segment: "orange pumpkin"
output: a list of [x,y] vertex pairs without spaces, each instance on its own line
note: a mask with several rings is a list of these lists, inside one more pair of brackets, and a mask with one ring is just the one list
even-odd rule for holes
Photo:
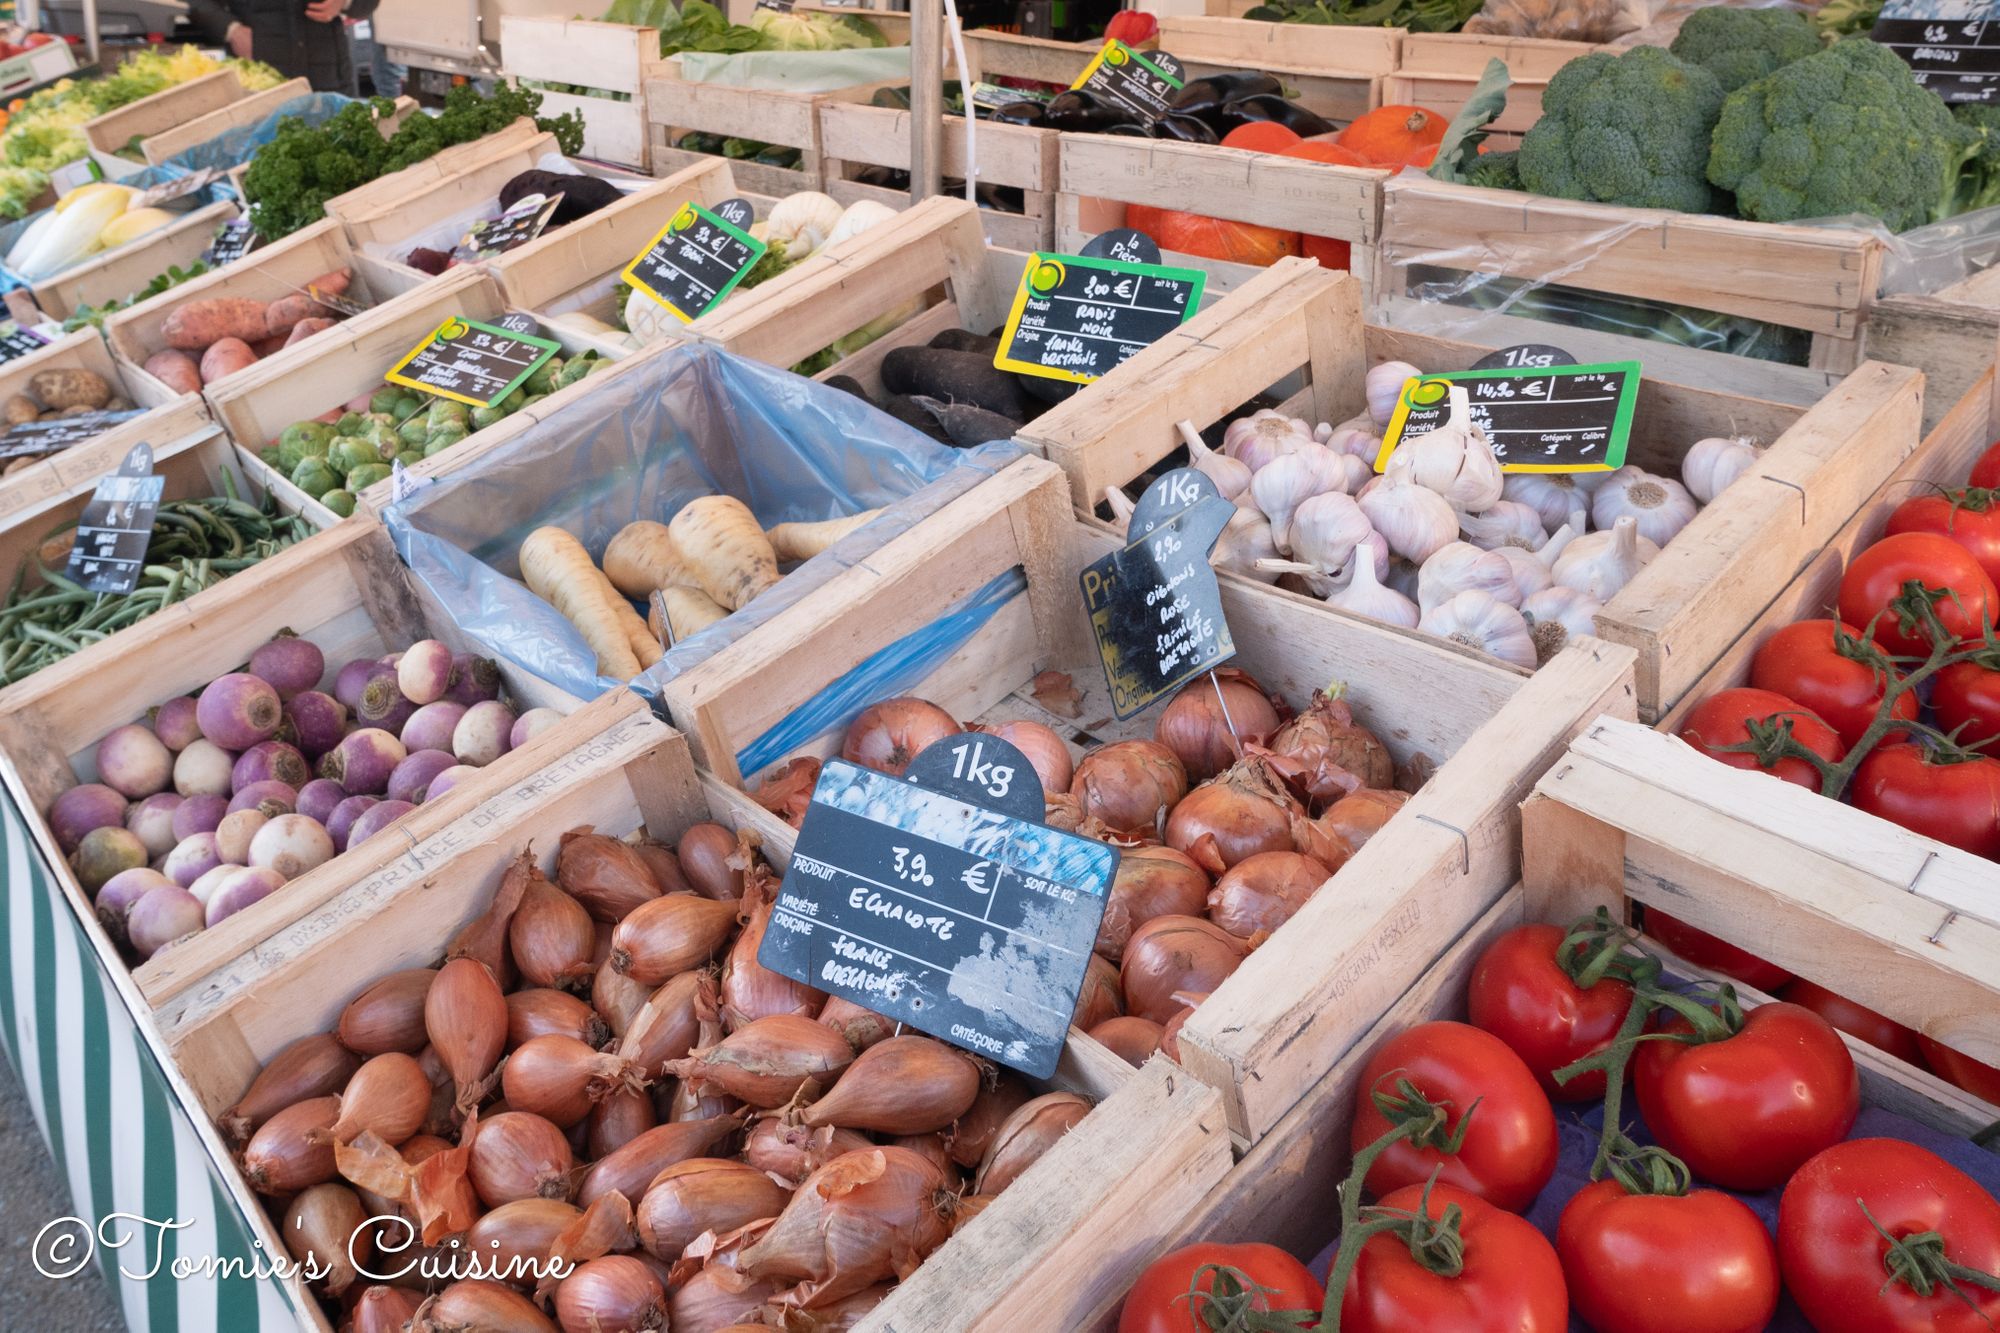
[[1232,129],[1221,139],[1220,146],[1256,151],[1282,153],[1302,143],[1301,136],[1286,126],[1268,121],[1252,121]]
[[1339,133],[1336,143],[1359,154],[1372,165],[1399,166],[1442,141],[1449,124],[1445,118],[1419,107],[1392,104],[1364,114]]
[[1322,139],[1302,140],[1291,147],[1279,150],[1278,155],[1287,157],[1337,165],[1364,167],[1371,165],[1361,155],[1350,149]]
[[1165,210],[1135,204],[1128,206],[1126,225],[1151,237],[1164,250],[1258,267],[1270,266],[1282,257],[1301,255],[1301,238],[1298,233],[1173,210]]
[[1315,260],[1323,267],[1338,270],[1347,270],[1351,268],[1351,244],[1347,241],[1328,237],[1302,236],[1302,256]]

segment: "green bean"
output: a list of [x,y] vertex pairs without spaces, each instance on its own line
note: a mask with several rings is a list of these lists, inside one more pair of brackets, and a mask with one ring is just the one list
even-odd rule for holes
[[26,622],[20,628],[22,633],[31,639],[62,648],[70,654],[80,650],[81,645],[73,639],[46,628],[34,622]]

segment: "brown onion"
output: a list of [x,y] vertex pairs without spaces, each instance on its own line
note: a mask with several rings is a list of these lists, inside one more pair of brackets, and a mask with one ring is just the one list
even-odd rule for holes
[[556,1327],[528,1298],[500,1283],[478,1278],[456,1281],[425,1302],[412,1322],[413,1333],[556,1333]]
[[325,1271],[324,1290],[333,1297],[343,1294],[357,1279],[357,1265],[365,1266],[373,1254],[372,1236],[363,1228],[368,1215],[355,1192],[342,1184],[324,1183],[305,1188],[288,1206],[281,1230],[286,1249],[310,1271]]
[[[744,1103],[720,1091],[707,1089],[685,1081],[670,1081],[671,1092],[663,1098],[656,1095],[656,1110],[660,1111],[663,1123],[681,1123],[710,1119],[732,1114],[745,1109]],[[704,1032],[719,1040],[719,1026],[704,1024]]]
[[1394,757],[1370,731],[1354,722],[1352,711],[1342,698],[1316,690],[1306,711],[1278,730],[1270,739],[1270,749],[1293,762],[1297,770],[1289,780],[1317,808],[1331,804],[1359,788],[1389,788],[1395,786]]
[[792,1191],[746,1163],[716,1158],[694,1158],[675,1163],[656,1174],[634,1213],[640,1245],[656,1256],[672,1263],[705,1230],[723,1234],[762,1219],[776,1217],[790,1200]]
[[424,1024],[430,1040],[455,1084],[457,1109],[462,1113],[471,1110],[483,1097],[506,1045],[509,1012],[504,997],[492,974],[484,965],[466,957],[448,961],[439,972],[424,1001]]
[[433,1089],[430,1113],[422,1129],[424,1133],[441,1136],[455,1136],[465,1117],[456,1110],[453,1082],[434,1046],[426,1045],[417,1057]]
[[884,1145],[904,1148],[917,1153],[929,1160],[942,1172],[948,1182],[957,1182],[960,1174],[952,1161],[944,1132],[934,1131],[929,1133],[897,1136],[886,1136],[881,1140]]
[[767,1115],[756,1121],[748,1135],[742,1156],[749,1165],[795,1189],[812,1172],[843,1153],[872,1146],[868,1137],[854,1131],[832,1127],[813,1129],[790,1123],[782,1115]]
[[879,1014],[843,997],[834,996],[829,998],[818,1014],[817,1021],[840,1032],[857,1054],[893,1035],[897,1024]]
[[508,1012],[508,1048],[515,1048],[538,1036],[561,1035],[572,1037],[594,1048],[602,1048],[611,1038],[610,1028],[588,1003],[574,995],[550,988],[531,988],[513,991],[505,996]]
[[709,1150],[735,1133],[741,1126],[741,1117],[727,1116],[706,1120],[671,1123],[650,1129],[593,1165],[583,1179],[576,1197],[585,1208],[614,1190],[629,1199],[643,1197],[650,1182],[671,1165],[693,1158],[712,1155]]
[[994,1075],[975,1101],[973,1106],[947,1134],[953,1160],[962,1167],[976,1168],[1002,1127],[1017,1109],[1033,1098],[1034,1092],[1018,1075],[1003,1071]]
[[1088,957],[1076,1007],[1072,1013],[1071,1025],[1087,1030],[1110,1018],[1121,1015],[1125,1009],[1118,967],[1099,954],[1093,953]]
[[246,1179],[260,1194],[287,1195],[334,1178],[336,1167],[330,1130],[339,1115],[341,1098],[331,1096],[302,1100],[270,1117],[249,1140],[241,1158]]
[[716,1021],[716,984],[712,972],[701,970],[679,973],[660,986],[629,1020],[617,1054],[633,1062],[651,1079],[661,1078],[669,1064],[686,1057],[700,1038],[703,1023]]
[[744,890],[744,844],[738,834],[718,823],[704,822],[689,826],[676,845],[676,854],[688,886],[698,895],[717,901],[733,901],[741,897]]
[[1209,874],[1184,853],[1167,847],[1139,847],[1122,852],[1095,943],[1096,952],[1117,963],[1134,929],[1159,915],[1199,915],[1204,909],[1211,883]]
[[997,1195],[969,1194],[960,1199],[956,1215],[953,1220],[952,1234],[955,1235],[994,1202]]
[[809,756],[796,756],[780,768],[768,772],[750,793],[754,801],[795,828],[800,827],[816,786],[822,765],[819,759]]
[[593,1106],[587,1119],[587,1156],[593,1160],[608,1155],[656,1125],[657,1120],[652,1097],[645,1091],[626,1089],[614,1093]]
[[1128,1063],[1136,1067],[1144,1064],[1159,1047],[1163,1030],[1162,1025],[1149,1019],[1133,1016],[1119,1016],[1107,1020],[1088,1030],[1087,1034]]
[[1335,801],[1314,823],[1324,832],[1337,836],[1356,852],[1409,800],[1409,792],[1368,787]]
[[735,904],[706,898],[693,894],[669,894],[650,901],[630,913],[615,928],[609,961],[613,969],[644,984],[658,986],[677,974],[703,965],[714,959],[738,927]]
[[975,728],[1009,742],[1028,759],[1039,778],[1045,797],[1068,793],[1074,774],[1074,761],[1067,745],[1059,734],[1045,724],[1030,720],[1016,720]]
[[976,1194],[999,1194],[1047,1151],[1091,1110],[1091,1102],[1075,1093],[1056,1091],[1034,1098],[1016,1110],[1000,1128],[979,1167],[972,1191]]
[[584,827],[562,834],[556,866],[556,882],[598,921],[616,924],[642,904],[660,896],[662,887],[645,860],[632,846]]
[[668,1328],[664,1285],[648,1266],[628,1256],[608,1255],[580,1265],[556,1287],[555,1312],[563,1333],[647,1333]]
[[727,1094],[758,1108],[777,1108],[792,1099],[809,1079],[826,1088],[856,1059],[853,1050],[839,1033],[812,1020],[795,1015],[779,1015],[747,1024],[715,1045],[695,1049],[687,1058],[669,1063],[668,1071],[678,1077]]
[[279,1052],[264,1066],[237,1102],[219,1115],[217,1124],[233,1143],[242,1144],[271,1115],[297,1102],[339,1093],[361,1064],[361,1059],[330,1034],[317,1034],[296,1040]]
[[342,1012],[336,1032],[341,1043],[364,1057],[395,1051],[414,1055],[429,1042],[424,1021],[424,1006],[428,992],[439,971],[435,969],[413,969],[389,974],[364,989]]
[[509,926],[508,937],[511,954],[524,982],[529,986],[576,990],[590,979],[597,932],[593,920],[584,905],[530,866],[522,901]]
[[1207,995],[1183,993],[1183,998],[1190,1002],[1176,1013],[1162,1029],[1160,1049],[1176,1062],[1181,1059],[1179,1036],[1186,1022],[1196,1011],[1201,1000],[1205,999]]
[[353,1305],[351,1333],[403,1333],[416,1313],[422,1298],[411,1292],[387,1285],[378,1283],[363,1290]]
[[923,699],[907,696],[884,700],[865,709],[850,724],[841,750],[843,760],[899,778],[922,750],[939,739],[961,733],[962,727],[943,709]]
[[463,928],[445,950],[445,961],[466,956],[484,963],[493,973],[503,989],[510,989],[516,979],[513,960],[508,949],[508,927],[524,893],[532,861],[525,856],[510,864],[487,911]]
[[823,1097],[806,1107],[798,1118],[807,1126],[835,1125],[848,1129],[892,1135],[923,1134],[944,1129],[970,1109],[981,1088],[981,1072],[970,1056],[928,1036],[906,1035],[884,1041],[859,1054]]
[[768,874],[760,868],[752,870],[742,903],[744,923],[725,960],[720,983],[721,1018],[725,1030],[732,1031],[758,1019],[781,1014],[792,1014],[811,1018],[817,1014],[827,998],[823,992],[762,966],[756,958],[769,925],[772,911],[772,890]]
[[692,892],[692,887],[687,881],[672,846],[655,840],[640,830],[629,836],[625,841],[645,865],[662,892]]
[[[836,1301],[814,1306],[804,1313],[804,1321],[809,1320],[811,1333],[840,1333],[861,1327],[867,1317],[894,1291],[894,1284],[884,1282]],[[958,1224],[955,1211],[952,1224],[954,1233]],[[778,1315],[781,1322],[786,1319],[782,1308]]]
[[1173,808],[1166,825],[1165,843],[1189,855],[1197,864],[1217,874],[1258,852],[1293,849],[1292,818],[1303,813],[1268,756],[1253,753],[1214,779],[1197,788]]
[[598,1052],[576,1038],[554,1034],[537,1037],[515,1050],[502,1067],[502,1092],[510,1109],[536,1114],[567,1130],[589,1116],[592,1107],[617,1091],[642,1089],[648,1081],[642,1068],[614,1053]]
[[1127,947],[1121,969],[1121,979],[1129,1013],[1164,1024],[1183,1005],[1174,998],[1176,991],[1211,992],[1239,966],[1246,952],[1244,942],[1204,918],[1168,915],[1153,920],[1136,932]]
[[478,1255],[484,1271],[503,1273],[515,1285],[530,1286],[550,1257],[556,1242],[583,1218],[583,1210],[563,1200],[537,1197],[521,1199],[492,1209],[478,1218],[466,1233],[464,1247],[469,1252]]
[[632,1018],[654,993],[654,988],[616,971],[607,957],[595,972],[591,993],[591,1004],[614,1038],[623,1038],[627,1033]]
[[340,1116],[329,1131],[335,1143],[347,1143],[364,1130],[371,1131],[391,1146],[399,1145],[417,1132],[429,1114],[432,1087],[416,1057],[394,1051],[369,1059],[354,1075],[342,1092]]
[[1191,782],[1203,782],[1235,763],[1243,753],[1243,744],[1264,744],[1279,728],[1282,719],[1277,706],[1254,679],[1239,669],[1223,667],[1183,687],[1160,715],[1155,725],[1155,738],[1178,756]]
[[1244,940],[1255,941],[1284,924],[1330,877],[1333,871],[1319,861],[1292,851],[1273,851],[1250,856],[1222,874],[1208,898],[1208,917],[1224,930]]
[[778,1295],[784,1283],[752,1279],[719,1264],[702,1267],[670,1290],[668,1328],[674,1333],[716,1333],[754,1318],[764,1305]]
[[1083,817],[1099,821],[1108,828],[1121,833],[1153,835],[1162,812],[1174,808],[1188,792],[1187,773],[1171,749],[1155,741],[1133,740],[1114,743],[1088,753],[1076,767],[1069,794],[1079,801]]
[[469,1175],[477,1195],[489,1208],[527,1198],[567,1200],[571,1197],[570,1174],[574,1161],[568,1141],[559,1127],[541,1116],[521,1111],[507,1111],[480,1120],[472,1140]]
[[805,1308],[831,1303],[893,1277],[905,1278],[948,1236],[957,1198],[936,1164],[908,1149],[885,1146],[844,1154],[810,1176],[768,1231],[738,1256],[742,1272],[753,1277],[797,1279],[794,1297]]

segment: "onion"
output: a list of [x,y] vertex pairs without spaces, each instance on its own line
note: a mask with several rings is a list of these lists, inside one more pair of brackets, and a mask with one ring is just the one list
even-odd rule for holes
[[404,1333],[423,1299],[418,1295],[389,1285],[377,1283],[363,1290],[353,1307],[351,1333]]
[[1292,817],[1303,813],[1268,756],[1253,753],[1192,793],[1175,806],[1168,819],[1164,838],[1168,845],[1189,855],[1198,864],[1216,874],[1258,852],[1293,849]]
[[1163,1028],[1161,1036],[1161,1048],[1172,1060],[1179,1061],[1181,1057],[1178,1040],[1185,1023],[1195,1012],[1200,1002],[1206,999],[1206,995],[1182,993],[1182,997],[1190,1002],[1173,1016]]
[[1155,739],[1168,747],[1180,760],[1191,782],[1203,782],[1232,765],[1242,756],[1244,743],[1264,744],[1278,729],[1282,720],[1277,706],[1253,678],[1236,668],[1221,668],[1183,687],[1160,715],[1155,725]]
[[435,969],[414,969],[390,974],[373,983],[344,1008],[337,1029],[340,1042],[354,1052],[367,1056],[396,1051],[413,1054],[422,1050],[428,1042],[424,1013],[426,996],[438,974]]
[[915,757],[932,742],[963,731],[957,721],[936,704],[914,697],[897,697],[877,703],[862,711],[848,727],[841,754],[846,761],[896,777],[902,777]]
[[734,932],[737,925],[735,905],[690,894],[668,894],[641,905],[619,922],[614,932],[610,961],[613,969],[647,985],[659,985],[675,974],[711,961]]
[[1114,743],[1087,754],[1076,767],[1069,794],[1079,800],[1083,814],[1118,832],[1152,835],[1157,829],[1161,814],[1175,806],[1188,793],[1187,775],[1180,761],[1169,748],[1156,741],[1135,740]]
[[530,862],[524,893],[507,929],[510,952],[524,981],[531,986],[570,989],[586,986],[595,969],[592,962],[597,932],[590,914],[580,902],[544,876]]
[[1101,921],[1094,950],[1115,963],[1119,960],[1133,930],[1160,915],[1201,915],[1211,886],[1209,875],[1186,854],[1168,847],[1139,847],[1122,852]]
[[614,1191],[629,1199],[643,1197],[648,1185],[666,1168],[693,1158],[712,1155],[709,1151],[735,1133],[742,1123],[737,1115],[662,1124],[640,1135],[594,1164],[583,1178],[576,1200],[587,1209],[592,1203]]
[[866,1135],[832,1126],[811,1130],[791,1122],[781,1115],[770,1115],[759,1119],[749,1133],[743,1153],[743,1161],[794,1190],[812,1172],[843,1153],[872,1146]]
[[607,1255],[580,1265],[556,1288],[555,1312],[563,1333],[640,1333],[667,1328],[665,1288],[660,1279],[643,1263],[628,1256]]
[[694,1157],[663,1169],[650,1183],[634,1214],[639,1243],[652,1254],[671,1263],[704,1231],[725,1233],[759,1220],[779,1216],[793,1193],[750,1164],[724,1159]]
[[1162,1025],[1151,1020],[1134,1016],[1119,1016],[1107,1020],[1088,1030],[1088,1035],[1131,1065],[1140,1067],[1158,1049],[1163,1031]]
[[468,1175],[481,1201],[490,1207],[528,1198],[568,1200],[573,1156],[566,1137],[556,1125],[541,1116],[521,1111],[507,1111],[479,1121],[472,1140]]
[[1068,793],[1073,778],[1074,762],[1067,745],[1053,729],[1044,724],[1030,720],[1017,720],[975,728],[1006,741],[1021,751],[1036,771],[1045,795]]
[[647,1080],[639,1068],[616,1054],[598,1052],[575,1037],[552,1034],[533,1038],[511,1053],[502,1070],[502,1092],[509,1108],[538,1115],[567,1130],[588,1116],[593,1106],[616,1091],[641,1089]]
[[1270,742],[1270,749],[1300,766],[1297,772],[1286,769],[1290,782],[1318,808],[1333,803],[1359,788],[1392,788],[1395,784],[1394,757],[1369,730],[1355,723],[1347,702],[1325,691],[1316,691],[1306,711],[1279,729]]
[[893,1135],[924,1134],[945,1129],[971,1108],[982,1086],[980,1069],[967,1054],[927,1036],[907,1035],[889,1038],[861,1053],[838,1079],[828,1093],[799,1113],[801,1123],[813,1127],[831,1125],[849,1129]]
[[508,1287],[495,1281],[466,1279],[455,1282],[424,1303],[410,1327],[417,1333],[556,1333],[556,1327],[530,1300]]
[[530,1197],[503,1204],[480,1215],[463,1237],[465,1250],[480,1255],[487,1270],[522,1274],[527,1281],[529,1265],[545,1265],[557,1241],[583,1219],[583,1210],[561,1199]]
[[613,1037],[621,1039],[626,1035],[632,1018],[654,993],[654,988],[645,985],[615,970],[608,959],[598,966],[592,983],[591,1000],[593,1009],[603,1020]]
[[829,998],[818,1014],[818,1022],[838,1031],[857,1054],[894,1035],[896,1023],[843,997],[834,996]]
[[904,1148],[917,1153],[933,1163],[949,1182],[957,1183],[959,1174],[951,1159],[944,1135],[940,1130],[922,1134],[895,1136],[884,1136],[881,1141],[884,1145]]
[[283,1219],[282,1236],[290,1255],[315,1270],[327,1273],[322,1286],[330,1296],[341,1296],[358,1277],[356,1264],[365,1265],[374,1253],[371,1235],[363,1228],[368,1215],[356,1191],[337,1183],[320,1183],[304,1190],[292,1202]]
[[1207,901],[1210,920],[1231,934],[1254,943],[1289,920],[1330,877],[1333,871],[1319,861],[1292,851],[1263,852],[1245,859],[1220,876]]
[[1121,969],[1121,979],[1129,1013],[1164,1024],[1184,1005],[1173,997],[1178,991],[1211,992],[1238,967],[1246,953],[1244,942],[1206,919],[1188,916],[1163,916],[1140,928],[1127,946]]
[[1038,1097],[1024,1104],[999,1128],[974,1180],[974,1194],[999,1194],[1038,1159],[1091,1110],[1091,1102],[1077,1094],[1058,1090]]
[[675,1333],[718,1333],[753,1320],[765,1304],[779,1294],[785,1284],[751,1279],[716,1263],[702,1268],[672,1289],[669,1299],[669,1328]]
[[779,1015],[747,1024],[715,1045],[694,1050],[687,1058],[669,1063],[669,1072],[705,1088],[717,1090],[761,1108],[777,1108],[793,1098],[809,1079],[828,1086],[856,1059],[853,1051],[839,1033],[812,1020],[794,1015]]
[[1356,852],[1410,799],[1407,792],[1369,787],[1359,790],[1336,801],[1314,822],[1322,831],[1338,837]]
[[888,1145],[841,1155],[809,1177],[767,1232],[739,1255],[740,1271],[752,1277],[798,1280],[794,1298],[806,1308],[831,1303],[893,1277],[905,1277],[948,1236],[956,1199],[939,1167],[917,1152]]
[[780,768],[767,773],[750,793],[753,800],[795,828],[800,827],[816,786],[822,765],[819,759],[809,756],[796,756]]
[[284,1196],[333,1179],[337,1171],[330,1131],[340,1113],[341,1099],[333,1095],[303,1100],[274,1114],[253,1134],[241,1158],[246,1181],[259,1193]]
[[562,1035],[574,1038],[594,1049],[600,1049],[610,1038],[609,1028],[591,1006],[576,996],[549,988],[531,988],[511,992],[504,997],[508,1010],[508,1047],[514,1049],[538,1036]]
[[217,1116],[218,1126],[233,1143],[243,1143],[265,1121],[279,1111],[298,1102],[338,1094],[361,1065],[361,1060],[330,1034],[316,1034],[299,1039],[283,1049],[266,1064],[236,1103]]
[[713,976],[700,970],[678,974],[662,986],[631,1016],[617,1053],[630,1062],[648,1078],[661,1078],[670,1062],[685,1059],[700,1039],[703,1021],[714,1023],[716,1000]]
[[683,833],[676,847],[676,856],[687,884],[696,894],[716,900],[736,900],[745,892],[743,842],[736,833],[717,823],[705,822],[693,825]]
[[1124,1012],[1124,1001],[1117,967],[1101,955],[1094,953],[1087,958],[1085,975],[1080,988],[1078,1002],[1072,1014],[1071,1025],[1085,1030]]
[[960,1199],[952,1227],[952,1234],[956,1235],[989,1206],[997,1196],[990,1195],[968,1194]]
[[658,898],[663,890],[658,880],[635,848],[585,827],[564,833],[560,840],[556,871],[557,882],[597,920],[616,925],[640,905]]
[[762,966],[756,958],[770,922],[772,909],[768,875],[759,870],[752,877],[741,906],[746,918],[724,962],[719,990],[721,1020],[726,1030],[732,1031],[758,1019],[784,1013],[812,1017],[817,1014],[827,998],[823,992]]
[[341,1095],[340,1114],[329,1133],[336,1143],[347,1144],[363,1131],[371,1132],[391,1146],[399,1145],[416,1133],[428,1115],[432,1086],[415,1057],[397,1051],[372,1057],[354,1074]]
[[452,939],[445,952],[446,960],[467,957],[484,964],[505,991],[518,979],[508,942],[508,932],[513,917],[525,895],[533,861],[525,856],[510,863],[486,911],[466,924]]
[[657,1125],[657,1119],[652,1096],[646,1091],[627,1088],[613,1093],[592,1107],[587,1120],[586,1153],[593,1160],[610,1154]]
[[962,1167],[973,1168],[978,1166],[1002,1127],[1018,1108],[1027,1103],[1035,1094],[1017,1074],[1001,1071],[988,1086],[982,1089],[973,1106],[948,1133],[948,1144],[953,1160]]
[[455,1084],[457,1110],[468,1113],[481,1100],[505,1046],[508,1022],[506,1002],[491,973],[480,963],[465,957],[447,962],[434,980],[424,1001],[424,1028]]
[[645,865],[662,892],[688,892],[694,890],[687,881],[672,846],[653,840],[641,829],[627,839],[627,844]]

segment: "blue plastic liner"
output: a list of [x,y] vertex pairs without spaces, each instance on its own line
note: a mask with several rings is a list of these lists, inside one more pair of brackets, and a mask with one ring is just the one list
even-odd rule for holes
[[[887,505],[889,511],[793,571],[747,607],[677,645],[630,686],[657,701],[666,682],[724,648],[1020,456],[1018,446],[1000,441],[962,452],[937,443],[851,395],[705,345],[670,343],[635,354],[585,395],[458,471],[390,506],[384,517],[400,555],[461,631],[501,658],[579,697],[590,698],[626,683],[596,674],[594,655],[573,625],[519,582],[518,546],[537,527],[553,524],[575,535],[597,558],[621,527],[643,518],[667,523],[682,505],[700,495],[726,493],[743,500],[762,524],[823,520]],[[977,629],[948,618],[937,639],[943,644]]]

